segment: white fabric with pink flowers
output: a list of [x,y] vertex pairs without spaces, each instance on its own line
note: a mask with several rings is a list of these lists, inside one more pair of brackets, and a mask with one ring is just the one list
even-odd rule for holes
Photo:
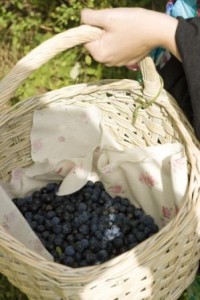
[[[181,206],[186,195],[188,184],[187,161],[183,146],[179,143],[169,144],[147,147],[135,147],[128,149],[123,149],[105,129],[102,111],[91,105],[86,107],[70,106],[68,108],[60,106],[34,111],[33,124],[31,135],[31,153],[33,161],[33,166],[26,168],[13,169],[11,183],[2,185],[6,192],[5,199],[1,198],[0,222],[9,232],[9,228],[16,228],[11,234],[18,238],[17,233],[23,232],[26,237],[31,229],[24,226],[24,222],[20,222],[18,209],[13,210],[14,204],[8,202],[8,197],[22,197],[29,194],[50,182],[62,181],[58,195],[73,193],[83,187],[88,180],[102,180],[107,192],[114,196],[119,195],[126,197],[135,205],[143,208],[146,213],[154,217],[157,224],[161,228],[174,218]],[[30,240],[29,245],[32,250],[36,245]],[[8,217],[12,214],[12,227]],[[44,248],[37,252],[44,255]]]

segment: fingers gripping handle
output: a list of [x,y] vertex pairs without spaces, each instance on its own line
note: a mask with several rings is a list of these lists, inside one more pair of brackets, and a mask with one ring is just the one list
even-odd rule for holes
[[97,39],[102,34],[102,30],[98,28],[85,25],[80,26],[56,35],[48,40],[44,42],[33,50],[18,62],[10,72],[4,79],[0,81],[0,108],[12,97],[14,93],[17,89],[22,83],[32,72],[40,67],[52,58],[59,53],[63,51],[71,48],[77,45],[91,41]]
[[[3,107],[8,100],[12,97],[17,89],[23,82],[26,78],[30,76],[32,72],[40,67],[45,63],[58,54],[63,51],[69,49],[73,47],[99,38],[102,33],[101,29],[91,26],[85,25],[81,25],[81,26],[68,30],[62,33],[56,35],[43,43],[34,49],[18,62],[8,74],[5,78],[0,81],[0,111],[2,111]],[[150,58],[145,58],[140,64],[142,75],[144,80],[144,84],[148,92],[152,85],[157,89],[158,77],[154,64]]]

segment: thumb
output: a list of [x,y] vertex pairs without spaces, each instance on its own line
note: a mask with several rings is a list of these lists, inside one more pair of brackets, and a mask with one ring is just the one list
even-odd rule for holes
[[83,9],[81,12],[81,22],[85,24],[94,26],[101,27],[105,29],[106,29],[105,19],[106,11],[107,13],[108,9],[95,10],[89,9]]

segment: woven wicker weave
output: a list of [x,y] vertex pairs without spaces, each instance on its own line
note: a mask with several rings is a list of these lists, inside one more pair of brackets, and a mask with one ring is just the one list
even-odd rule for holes
[[[23,291],[31,299],[62,300],[146,300],[176,300],[194,279],[200,256],[200,206],[200,188],[199,145],[189,124],[171,96],[162,88],[161,81],[150,58],[145,58],[140,64],[143,77],[143,84],[129,80],[110,80],[67,87],[22,101],[10,109],[5,110],[5,105],[17,88],[29,74],[58,53],[64,50],[96,38],[102,33],[99,29],[87,26],[81,26],[60,34],[40,45],[19,62],[8,75],[0,83],[0,180],[9,181],[11,170],[19,166],[23,167],[31,164],[30,147],[30,133],[32,122],[33,110],[54,105],[70,105],[75,103],[82,106],[92,103],[102,110],[106,128],[124,148],[161,144],[179,141],[184,145],[188,161],[189,187],[187,197],[181,209],[175,219],[162,229],[159,233],[145,241],[135,248],[101,265],[77,269],[72,269],[59,264],[49,262],[35,253],[29,250],[0,227],[0,270],[12,283]],[[135,109],[137,113],[133,123],[133,117]]]

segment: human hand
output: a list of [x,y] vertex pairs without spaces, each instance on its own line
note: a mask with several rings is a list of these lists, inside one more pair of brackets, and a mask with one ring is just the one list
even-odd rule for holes
[[103,63],[109,66],[133,65],[138,62],[147,55],[154,48],[160,46],[167,49],[178,58],[180,58],[175,41],[175,34],[178,22],[177,20],[165,14],[141,8],[115,8],[111,9],[96,10],[84,9],[81,13],[81,17],[82,23],[102,28],[103,30],[101,37],[94,41],[87,43],[85,46],[96,61]]

